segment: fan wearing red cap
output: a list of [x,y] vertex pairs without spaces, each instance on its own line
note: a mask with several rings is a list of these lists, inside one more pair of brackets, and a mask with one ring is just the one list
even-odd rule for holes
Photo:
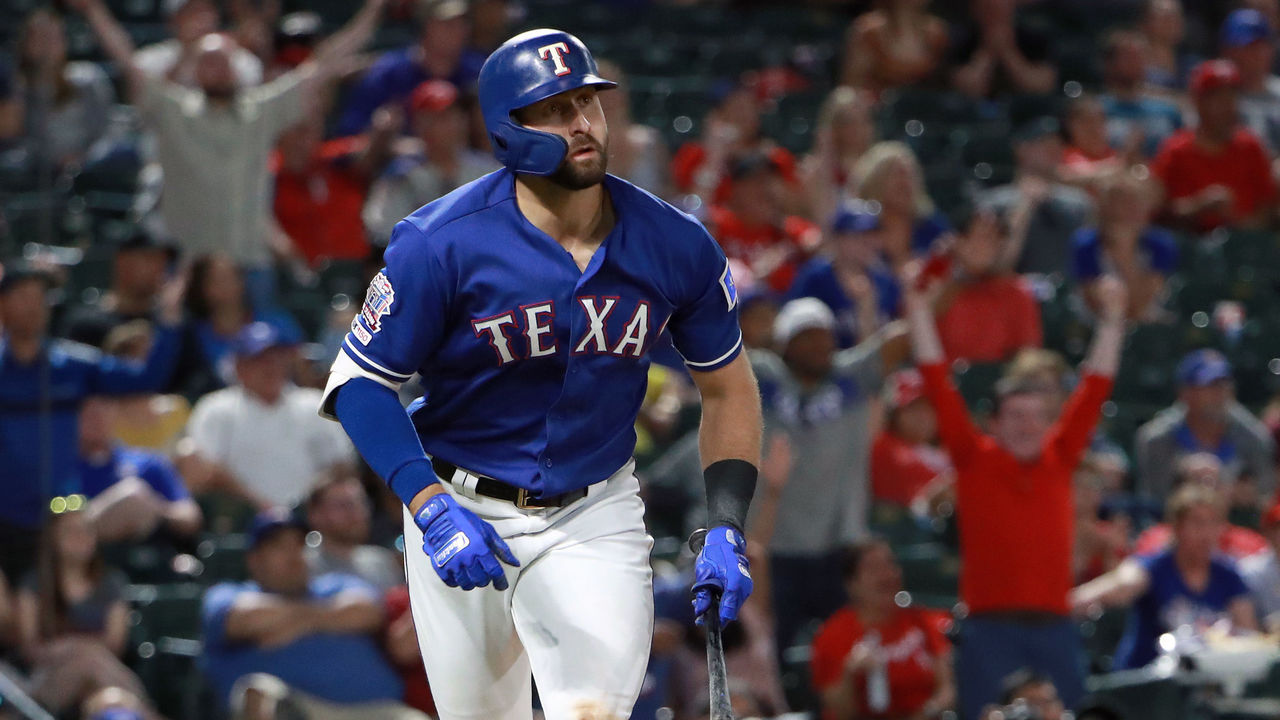
[[468,145],[468,99],[461,94],[456,86],[448,81],[435,79],[420,83],[409,96],[408,107],[410,114],[408,124],[415,141],[411,152],[397,157],[372,187],[364,211],[364,226],[374,245],[386,246],[395,223],[422,206],[469,182],[497,169],[499,165],[491,154],[474,151]]
[[1280,631],[1280,502],[1276,502],[1264,515],[1261,524],[1261,530],[1270,547],[1267,552],[1257,554],[1240,562],[1240,569],[1264,627],[1272,632]]
[[953,476],[948,455],[937,446],[937,415],[925,396],[923,379],[918,371],[910,369],[896,372],[887,379],[883,394],[883,400],[887,415],[886,424],[874,441],[871,460],[872,493],[876,501],[931,513],[944,501],[952,498]]
[[1168,221],[1189,230],[1201,232],[1223,226],[1252,227],[1262,224],[1271,213],[1275,199],[1275,188],[1270,171],[1270,160],[1259,138],[1240,124],[1239,106],[1240,74],[1233,62],[1221,59],[1202,62],[1192,70],[1188,86],[1199,123],[1195,128],[1179,131],[1162,144],[1152,168],[1164,191],[1164,213]]

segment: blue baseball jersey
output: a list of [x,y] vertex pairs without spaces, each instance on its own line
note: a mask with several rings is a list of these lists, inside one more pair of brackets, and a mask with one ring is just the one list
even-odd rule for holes
[[691,369],[709,372],[730,363],[741,350],[734,284],[723,252],[698,221],[622,179],[607,175],[604,184],[617,221],[583,272],[563,246],[531,224],[516,206],[514,175],[504,168],[460,188],[413,213],[396,226],[384,261],[342,346],[334,373],[366,377],[394,389],[418,372],[425,392],[408,410],[426,453],[543,496],[568,492],[607,478],[630,460],[635,444],[634,423],[645,393],[650,350],[665,330]]

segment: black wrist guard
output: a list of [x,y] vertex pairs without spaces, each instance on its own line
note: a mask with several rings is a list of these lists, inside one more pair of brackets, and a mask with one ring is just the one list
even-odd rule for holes
[[748,509],[755,490],[758,473],[757,468],[749,462],[741,459],[728,459],[715,462],[704,470],[708,512],[708,529],[721,525],[728,525],[740,532],[744,532]]

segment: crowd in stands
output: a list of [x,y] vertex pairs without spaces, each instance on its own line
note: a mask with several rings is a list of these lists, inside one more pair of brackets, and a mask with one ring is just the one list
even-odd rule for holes
[[[1275,0],[813,0],[807,3],[584,3],[537,0],[364,0],[363,4],[272,0],[13,0],[0,10],[0,521],[0,672],[19,688],[0,708],[29,698],[60,718],[416,718],[436,716],[404,585],[402,506],[317,408],[329,365],[400,217],[496,169],[474,89],[485,56],[515,31],[549,24],[580,34],[620,89],[601,93],[610,132],[610,170],[699,218],[731,259],[745,344],[765,405],[765,455],[747,534],[756,591],[724,638],[738,717],[903,718],[1110,717],[1089,676],[1145,666],[1223,636],[1280,631],[1280,510],[1276,482],[1280,420],[1280,3]],[[708,705],[702,635],[690,608],[691,559],[682,540],[704,520],[694,384],[669,343],[653,348],[636,452],[654,547],[654,642],[635,720],[705,718]]]

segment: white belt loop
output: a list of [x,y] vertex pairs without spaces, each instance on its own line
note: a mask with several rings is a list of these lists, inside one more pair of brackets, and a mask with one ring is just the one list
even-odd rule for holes
[[455,472],[453,482],[468,497],[473,500],[480,500],[476,488],[478,484],[478,477],[459,468]]

